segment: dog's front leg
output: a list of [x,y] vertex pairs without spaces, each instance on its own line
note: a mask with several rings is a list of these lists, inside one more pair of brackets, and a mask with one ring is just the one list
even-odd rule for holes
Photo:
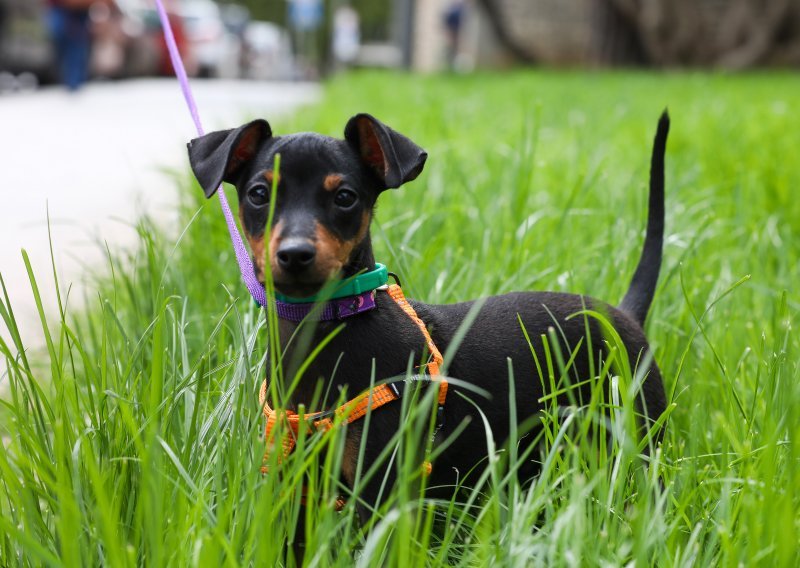
[[306,531],[306,525],[305,521],[307,513],[307,506],[304,504],[299,507],[298,516],[294,536],[290,544],[286,551],[286,565],[290,566],[294,565],[299,567],[304,565],[304,559],[306,548],[306,541],[305,537]]
[[[372,412],[369,421],[360,421],[349,424],[342,460],[342,478],[351,491],[362,527],[367,531],[376,520],[376,514],[384,512],[385,505],[396,506],[398,478],[404,489],[403,499],[412,499],[418,496],[421,489],[421,468],[423,463],[425,442],[423,437],[418,444],[408,444],[397,437],[402,425],[400,401],[393,406],[386,406]],[[405,455],[400,450],[400,444],[414,455]],[[420,421],[428,417],[420,415]]]

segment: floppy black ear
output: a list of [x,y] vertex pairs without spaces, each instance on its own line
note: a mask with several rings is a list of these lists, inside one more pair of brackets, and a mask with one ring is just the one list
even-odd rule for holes
[[212,196],[223,181],[230,182],[245,163],[253,158],[262,142],[272,136],[271,128],[266,120],[258,119],[235,129],[212,132],[187,143],[191,167],[207,198]]
[[396,188],[416,178],[421,172],[428,154],[408,138],[390,128],[370,115],[362,113],[351,118],[345,128],[345,138],[356,150],[364,161],[375,173],[384,184],[384,188]]

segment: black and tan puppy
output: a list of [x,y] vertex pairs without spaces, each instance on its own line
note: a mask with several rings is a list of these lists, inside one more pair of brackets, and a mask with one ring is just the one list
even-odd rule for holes
[[[207,197],[212,195],[222,181],[234,184],[238,190],[240,216],[261,278],[269,269],[278,292],[299,299],[315,294],[331,279],[346,278],[375,268],[369,227],[375,203],[382,191],[413,181],[420,173],[428,155],[413,142],[366,113],[351,118],[345,128],[343,140],[312,133],[273,136],[267,121],[257,120],[231,130],[210,133],[189,143],[190,162]],[[595,320],[574,315],[589,307],[607,314],[626,347],[632,368],[652,360],[642,327],[652,300],[660,268],[664,219],[664,155],[669,122],[666,112],[659,122],[652,155],[648,222],[644,249],[627,294],[618,308],[581,295],[549,292],[518,292],[487,298],[448,367],[448,375],[492,393],[488,400],[472,395],[491,424],[496,441],[505,440],[509,433],[509,358],[512,362],[518,419],[528,419],[542,408],[541,398],[547,394],[519,322],[519,316],[531,339],[539,361],[545,361],[544,348],[538,338],[550,328],[557,329],[564,361],[573,360],[570,376],[579,387],[570,392],[571,401],[589,401],[592,365],[606,349],[602,330]],[[347,318],[344,329],[318,355],[288,402],[293,406],[310,404],[320,378],[333,387],[325,392],[338,393],[344,387],[351,396],[369,388],[373,364],[378,382],[406,374],[410,359],[418,362],[427,345],[419,329],[387,294],[377,291],[375,299],[378,308]],[[437,436],[442,440],[467,419],[466,428],[434,463],[429,487],[451,487],[486,457],[485,429],[473,404],[451,392],[444,407],[444,426]],[[443,306],[411,302],[443,354],[474,302]],[[397,431],[401,405],[397,403],[373,411],[364,460],[372,463]],[[660,370],[652,362],[637,398],[642,427],[659,418],[666,406]],[[343,476],[352,487],[362,428],[359,421],[348,426]],[[273,225],[265,230],[271,184],[276,174],[279,178]],[[360,498],[375,504],[383,475],[365,486]],[[341,321],[318,323],[311,349]],[[298,324],[281,320],[280,337],[285,344]],[[272,172],[275,154],[281,153],[280,173]],[[534,476],[537,464],[531,461],[523,476]],[[268,242],[269,266],[263,266]],[[322,400],[324,410],[335,400]]]

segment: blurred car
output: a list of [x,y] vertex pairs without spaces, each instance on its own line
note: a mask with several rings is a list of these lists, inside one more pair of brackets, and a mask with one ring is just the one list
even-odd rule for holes
[[253,21],[248,24],[243,33],[243,77],[260,80],[276,80],[293,78],[294,72],[294,67],[290,36],[286,30],[271,22],[261,21]]
[[197,74],[202,77],[227,78],[235,78],[240,76],[241,41],[236,35],[227,29],[218,5],[210,0],[184,0],[177,5],[176,10],[182,22],[188,48],[196,62]]
[[46,26],[46,0],[0,0],[0,71],[9,74],[31,73],[44,83],[56,79],[55,57]]
[[[90,12],[93,26],[94,42],[92,56],[92,75],[111,78],[162,75],[169,75],[173,73],[159,17],[152,0],[114,0],[110,3],[100,2],[93,6]],[[196,70],[196,66],[185,37],[182,18],[177,15],[174,1],[165,3],[174,35],[188,72],[192,75]]]
[[158,69],[160,54],[156,43],[152,38],[148,31],[141,5],[129,0],[116,0],[112,2],[97,3],[90,8],[90,17],[92,25],[93,39],[91,62],[91,73],[94,77],[117,78],[155,74]]

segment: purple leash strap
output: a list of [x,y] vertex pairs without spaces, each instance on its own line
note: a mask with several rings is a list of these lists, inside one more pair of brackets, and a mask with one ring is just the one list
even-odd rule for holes
[[[236,224],[222,187],[221,185],[217,191],[223,214],[226,220],[230,236],[243,281],[255,301],[262,307],[266,305],[266,292],[255,276],[253,265]],[[204,136],[204,131],[199,116],[198,110],[190,87],[189,80],[178,49],[167,13],[161,0],[155,0],[171,62],[199,136]]]

